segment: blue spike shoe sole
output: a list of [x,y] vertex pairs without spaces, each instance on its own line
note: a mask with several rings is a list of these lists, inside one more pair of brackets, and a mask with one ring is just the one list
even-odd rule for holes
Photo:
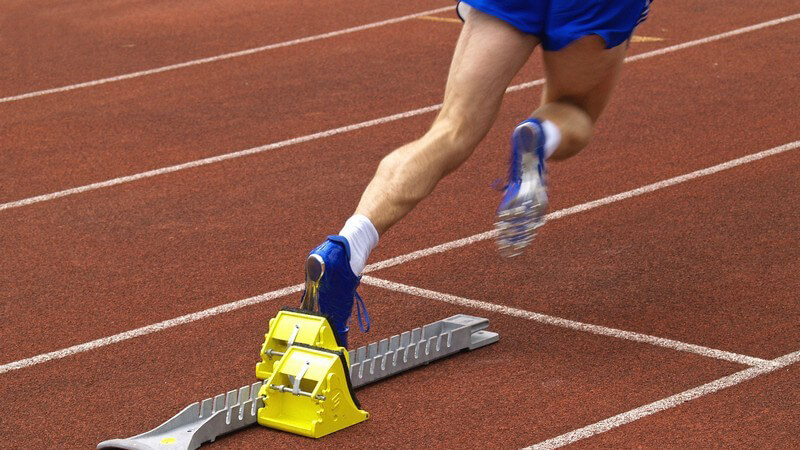
[[548,206],[548,200],[546,180],[546,170],[544,160],[544,138],[540,123],[534,119],[529,119],[518,125],[512,134],[512,153],[509,172],[509,180],[501,203],[497,211],[496,231],[498,248],[503,257],[512,257],[520,255],[533,239],[537,228],[543,225]]

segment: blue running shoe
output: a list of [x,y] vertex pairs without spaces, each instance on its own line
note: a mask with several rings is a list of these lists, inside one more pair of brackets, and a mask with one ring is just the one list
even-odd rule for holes
[[361,279],[354,274],[350,266],[350,247],[347,239],[341,236],[328,236],[327,240],[310,252],[306,262],[306,282],[305,291],[301,300],[303,310],[319,311],[327,316],[339,337],[342,344],[347,348],[348,323],[355,300],[357,309],[359,324],[362,331],[369,331],[370,321],[363,301],[356,291]]
[[532,240],[538,227],[543,225],[548,205],[546,170],[544,155],[544,135],[540,121],[536,119],[528,119],[517,126],[512,134],[511,143],[512,151],[510,160],[509,177],[501,203],[497,211],[497,241],[501,255],[511,257],[519,255]]

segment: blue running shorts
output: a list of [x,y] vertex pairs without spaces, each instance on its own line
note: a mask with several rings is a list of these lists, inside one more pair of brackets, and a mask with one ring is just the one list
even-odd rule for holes
[[579,38],[589,35],[598,35],[604,39],[607,48],[612,48],[626,41],[632,34],[636,26],[645,20],[652,0],[460,0],[456,10],[463,21],[467,9],[471,7],[509,23],[520,31],[538,36],[545,50],[552,51],[560,50]]

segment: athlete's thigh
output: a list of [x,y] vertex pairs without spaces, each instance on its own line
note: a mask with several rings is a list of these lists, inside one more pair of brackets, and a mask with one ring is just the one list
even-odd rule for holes
[[534,35],[523,33],[506,22],[472,8],[466,15],[464,25],[455,50],[448,77],[445,93],[444,112],[450,110],[459,114],[474,114],[495,113],[500,104],[506,89],[514,76],[527,60],[539,41]]
[[627,43],[623,43],[607,50],[605,41],[597,35],[590,35],[578,39],[559,51],[545,51],[543,56],[545,68],[546,80],[542,103],[557,102],[567,102],[580,107],[586,111],[593,121],[597,120],[607,103],[619,76],[627,47]]

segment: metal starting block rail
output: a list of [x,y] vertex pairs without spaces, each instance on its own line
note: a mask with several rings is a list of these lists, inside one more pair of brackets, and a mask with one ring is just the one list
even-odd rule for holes
[[[497,342],[499,338],[497,333],[486,330],[489,324],[488,319],[459,314],[368,345],[349,352],[349,376],[353,388],[358,388],[391,376],[404,372],[465,350],[472,350]],[[250,426],[258,421],[258,411],[266,406],[259,393],[270,380],[264,380],[189,405],[179,413],[151,431],[126,439],[113,439],[99,443],[97,449],[156,450],[163,449],[196,449],[206,442],[212,442],[219,436]],[[285,386],[270,386],[275,391],[292,393],[293,388]],[[297,333],[293,332],[292,342]]]

